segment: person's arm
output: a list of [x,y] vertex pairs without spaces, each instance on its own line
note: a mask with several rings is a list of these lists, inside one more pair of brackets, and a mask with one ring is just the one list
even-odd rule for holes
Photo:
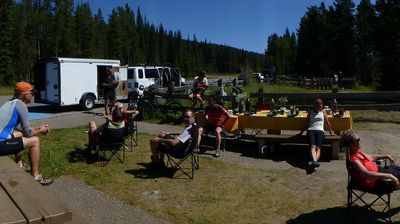
[[30,126],[28,114],[28,109],[26,105],[26,104],[21,101],[17,101],[15,105],[15,107],[18,113],[21,127],[22,130],[21,131],[25,137],[30,137],[34,134]]
[[328,119],[326,111],[324,109],[323,113],[324,117],[324,120],[327,125],[329,129],[328,128],[330,135],[334,135],[334,133],[333,133],[329,119]]
[[174,147],[179,144],[180,144],[180,140],[179,140],[176,138],[172,139],[160,138],[160,143],[164,143],[170,145]]
[[43,125],[39,127],[30,127],[29,119],[28,114],[29,114],[28,111],[26,104],[21,101],[18,101],[15,106],[19,115],[20,122],[22,131],[24,137],[29,137],[36,136],[40,134],[45,134],[49,133],[50,129],[48,125]]
[[389,160],[390,164],[393,165],[395,164],[395,162],[393,158],[392,159],[391,155],[370,155],[366,154],[366,156],[370,159],[375,161],[379,160],[383,160],[385,159]]
[[206,89],[207,89],[209,85],[208,80],[207,78],[204,78],[203,82],[205,90]]
[[367,170],[361,163],[361,162],[357,160],[352,163],[353,164],[353,168],[355,168],[364,178],[369,179],[381,180],[385,180],[389,179],[389,180],[393,181],[394,184],[396,189],[399,189],[400,187],[399,181],[398,178],[391,174],[387,173],[372,172]]
[[123,113],[126,114],[131,115],[135,115],[135,116],[140,112],[137,110],[124,110]]
[[112,116],[110,115],[104,115],[102,116],[105,120],[106,118],[106,121],[112,122]]
[[307,117],[306,119],[305,126],[300,131],[297,135],[302,135],[304,131],[308,129],[310,121],[310,112],[312,111],[308,111]]
[[224,118],[225,116],[225,118],[222,124],[224,126],[226,122],[230,119],[230,115],[228,111],[223,107],[219,105],[217,105],[221,108]]

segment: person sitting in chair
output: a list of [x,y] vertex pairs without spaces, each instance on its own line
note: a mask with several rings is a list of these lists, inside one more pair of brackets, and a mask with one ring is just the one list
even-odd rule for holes
[[125,108],[123,104],[119,102],[117,102],[115,106],[116,109],[120,110],[120,111],[122,115],[124,123],[125,121],[125,126],[128,127],[129,125],[129,121],[130,119],[135,117],[138,113],[139,115],[139,111],[135,109],[131,109]]
[[189,96],[189,98],[195,102],[197,100],[201,102],[201,108],[203,105],[203,101],[202,97],[205,91],[207,90],[208,86],[208,80],[206,77],[206,73],[207,72],[203,71],[199,73],[198,77],[194,80],[193,85],[194,88],[192,93]]
[[89,148],[91,148],[100,143],[100,139],[105,128],[114,129],[124,128],[126,126],[125,125],[121,111],[118,109],[114,109],[112,112],[112,116],[108,115],[104,115],[102,116],[106,121],[104,124],[99,127],[98,128],[96,124],[94,121],[90,121],[89,124],[89,129],[88,133],[89,137]]
[[[191,129],[196,126],[195,121],[194,112],[190,109],[185,110],[183,119],[184,119],[185,128],[178,136],[178,133],[165,132],[161,132],[158,136],[153,137],[150,141],[150,145],[152,154],[151,157],[151,161],[155,164],[163,164],[163,161],[161,159],[160,152],[163,151],[172,155],[178,155],[182,153],[186,148],[185,144],[191,137]],[[175,134],[178,137],[174,137]],[[161,151],[161,146],[163,148]]]
[[[354,170],[351,174],[352,178],[354,178],[355,183],[357,183],[367,190],[382,192],[391,191],[400,189],[399,179],[400,175],[400,167],[394,165],[394,159],[389,155],[372,155],[364,153],[361,149],[361,139],[359,135],[353,130],[348,130],[343,132],[341,136],[341,143],[343,147],[349,147],[349,157],[346,162],[348,166],[351,166]],[[374,161],[388,159],[391,165],[383,167],[379,167]],[[389,180],[391,181],[384,181]]]
[[214,156],[218,158],[220,153],[221,137],[221,133],[223,130],[224,125],[230,117],[229,113],[228,112],[225,108],[220,105],[217,104],[216,101],[215,97],[211,96],[210,95],[208,102],[208,106],[205,113],[207,119],[207,123],[205,127],[206,133],[213,132],[215,133],[216,140],[215,147],[215,152]]

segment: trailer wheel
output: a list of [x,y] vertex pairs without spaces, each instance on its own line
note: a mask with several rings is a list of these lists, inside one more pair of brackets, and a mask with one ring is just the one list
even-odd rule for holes
[[94,108],[95,104],[95,102],[94,97],[93,97],[89,95],[88,95],[81,99],[81,100],[80,104],[82,109],[85,110],[90,110]]

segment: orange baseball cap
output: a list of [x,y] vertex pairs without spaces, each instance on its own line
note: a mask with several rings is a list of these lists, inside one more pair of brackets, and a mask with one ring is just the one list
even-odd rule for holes
[[25,93],[25,92],[33,90],[33,89],[32,85],[27,82],[19,82],[17,83],[16,83],[15,87],[14,92],[18,94]]

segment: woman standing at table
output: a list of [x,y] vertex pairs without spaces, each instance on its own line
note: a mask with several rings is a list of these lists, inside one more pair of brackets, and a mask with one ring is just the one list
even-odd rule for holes
[[331,135],[334,135],[332,130],[331,125],[327,117],[327,113],[323,108],[323,100],[319,98],[314,101],[314,105],[312,109],[308,112],[306,124],[307,125],[298,135],[302,135],[305,130],[307,130],[307,135],[309,139],[309,142],[312,160],[309,164],[310,168],[314,169],[320,166],[318,161],[320,157],[321,153],[321,145],[325,138],[324,124],[326,124]]

